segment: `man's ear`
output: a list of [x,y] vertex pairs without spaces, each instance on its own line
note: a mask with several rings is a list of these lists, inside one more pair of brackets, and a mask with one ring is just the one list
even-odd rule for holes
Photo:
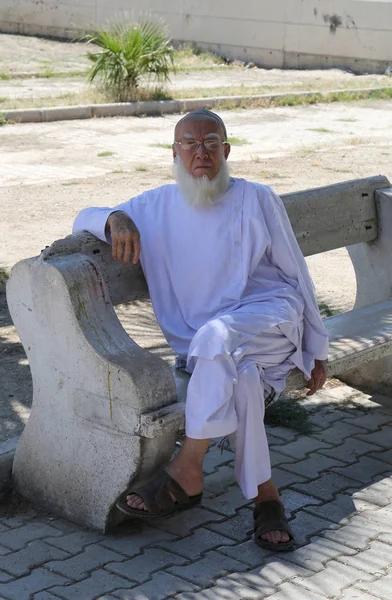
[[230,153],[231,147],[229,143],[226,143],[224,147],[224,155],[226,160],[227,160]]
[[175,159],[177,155],[177,153],[176,148],[174,142],[172,145],[173,160],[175,160]]

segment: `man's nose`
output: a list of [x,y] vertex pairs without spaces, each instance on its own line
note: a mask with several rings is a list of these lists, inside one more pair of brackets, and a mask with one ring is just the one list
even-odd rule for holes
[[199,158],[203,158],[208,157],[208,153],[204,145],[204,142],[199,142],[199,144],[196,152],[196,156]]

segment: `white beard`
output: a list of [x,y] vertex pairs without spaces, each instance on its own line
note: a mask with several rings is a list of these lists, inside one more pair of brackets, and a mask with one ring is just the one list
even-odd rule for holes
[[187,172],[179,155],[177,155],[173,164],[173,176],[177,184],[182,195],[190,205],[200,209],[211,205],[226,192],[229,186],[230,178],[230,174],[228,165],[226,159],[222,156],[221,167],[218,173],[214,179],[209,180],[207,175],[200,177],[194,177]]

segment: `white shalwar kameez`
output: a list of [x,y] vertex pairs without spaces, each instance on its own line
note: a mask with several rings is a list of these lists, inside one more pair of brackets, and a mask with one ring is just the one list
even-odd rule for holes
[[191,375],[186,400],[186,436],[196,439],[206,439],[236,433],[236,452],[235,469],[237,480],[246,498],[257,497],[257,486],[271,478],[269,453],[264,424],[265,397],[272,391],[279,393],[284,389],[286,376],[296,365],[309,380],[315,359],[327,359],[328,337],[320,316],[311,279],[303,256],[299,248],[281,199],[267,186],[232,178],[227,192],[210,206],[203,208],[192,207],[182,196],[177,185],[167,185],[146,192],[114,208],[91,208],[83,210],[75,220],[74,233],[85,229],[106,242],[105,224],[112,211],[121,210],[131,217],[141,234],[141,261],[157,320],[168,342]]

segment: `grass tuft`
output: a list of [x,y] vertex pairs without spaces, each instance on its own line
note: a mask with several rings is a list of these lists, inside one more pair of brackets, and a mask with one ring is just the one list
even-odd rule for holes
[[321,127],[319,128],[309,128],[308,131],[312,131],[322,133],[335,133],[334,131],[326,128]]
[[149,169],[144,165],[136,165],[135,167],[135,171],[140,172],[148,172]]
[[96,156],[101,157],[105,157],[112,156],[117,153],[111,151],[102,151],[96,154],[98,155]]
[[232,137],[228,137],[227,141],[232,145],[235,146],[240,146],[245,145],[249,143],[245,138]]
[[150,144],[151,147],[154,147],[166,149],[172,149],[172,144],[164,143],[153,143],[155,144]]
[[9,274],[7,270],[4,268],[0,267],[0,284],[2,284],[6,283],[9,278]]
[[5,116],[1,111],[0,114],[0,126],[8,124],[7,123],[7,121]]
[[323,318],[331,317],[336,315],[343,311],[336,309],[330,307],[330,306],[323,302],[319,302],[318,306],[319,308],[320,313]]
[[279,426],[291,428],[303,434],[310,433],[312,429],[311,425],[308,420],[308,413],[304,407],[299,403],[299,399],[293,398],[284,398],[279,400],[266,409],[265,416],[265,424],[272,426]]

